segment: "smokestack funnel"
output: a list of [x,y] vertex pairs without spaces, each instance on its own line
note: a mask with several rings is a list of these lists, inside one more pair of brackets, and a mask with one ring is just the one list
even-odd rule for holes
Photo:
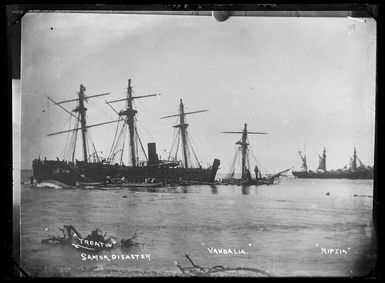
[[156,143],[148,143],[148,161],[150,164],[154,164],[158,162],[158,157],[156,151]]

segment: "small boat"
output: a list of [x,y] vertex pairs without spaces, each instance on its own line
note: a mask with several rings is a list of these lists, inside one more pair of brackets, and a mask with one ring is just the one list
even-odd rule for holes
[[198,181],[180,180],[177,181],[166,181],[167,184],[171,186],[182,186],[199,185],[218,185],[221,183],[217,181],[212,182]]
[[124,187],[121,186],[117,187],[112,187],[103,186],[99,187],[96,187],[97,190],[111,191],[112,190],[120,190]]
[[163,185],[163,183],[162,182],[159,182],[155,183],[127,183],[122,186],[126,187],[162,187]]
[[163,187],[164,184],[161,182],[157,182],[155,183],[128,183],[112,184],[114,183],[109,184],[105,184],[98,186],[98,189],[103,190],[113,190],[125,188],[130,187],[142,187],[146,188]]
[[114,188],[118,187],[122,188],[129,187],[147,187],[145,188],[152,187],[162,187],[164,183],[160,182],[153,183],[114,183],[109,183],[101,185],[103,187],[107,187]]
[[113,183],[109,183],[102,186],[105,187],[111,187],[109,188],[114,187],[123,187],[126,185],[123,183],[116,183],[118,184]]
[[101,186],[105,184],[101,182],[76,182],[76,187],[90,188],[91,187]]

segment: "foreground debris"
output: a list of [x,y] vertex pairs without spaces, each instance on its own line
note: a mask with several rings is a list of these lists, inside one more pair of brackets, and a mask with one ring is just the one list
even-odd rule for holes
[[45,244],[50,244],[71,245],[78,249],[93,251],[107,250],[112,249],[118,247],[124,248],[128,248],[141,244],[134,241],[137,235],[136,231],[133,236],[127,239],[118,240],[112,236],[107,237],[107,233],[104,233],[98,228],[90,232],[87,236],[83,238],[79,232],[71,225],[64,225],[63,228],[58,228],[63,234],[63,236],[54,236],[50,235],[48,239],[43,239],[41,242]]
[[[221,272],[226,274],[229,275],[229,272],[235,272],[238,274],[242,271],[251,272],[257,274],[255,275],[270,277],[270,274],[262,270],[256,268],[240,267],[224,267],[219,265],[211,267],[204,267],[194,264],[194,263],[190,257],[186,254],[184,254],[187,259],[189,260],[192,265],[192,267],[182,267],[179,262],[174,261],[174,264],[181,270],[183,274],[194,276],[209,276],[214,273],[219,273]],[[231,273],[232,276],[235,273]]]

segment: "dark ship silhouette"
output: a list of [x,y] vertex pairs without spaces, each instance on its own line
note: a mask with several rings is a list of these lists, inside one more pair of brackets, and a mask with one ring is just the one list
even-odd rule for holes
[[[306,154],[300,151],[298,152],[301,158],[302,162],[301,171],[292,171],[293,175],[298,178],[311,178],[334,179],[373,179],[373,167],[365,166],[357,156],[356,148],[354,148],[353,156],[350,160],[350,164],[349,168],[340,169],[327,171],[326,168],[326,149],[324,148],[322,156],[319,156],[319,166],[316,171],[308,170],[306,159]],[[356,164],[358,160],[359,165]]]
[[[290,170],[291,168],[282,171],[275,174],[262,174],[257,165],[255,165],[254,170],[255,178],[253,178],[250,172],[251,166],[249,155],[252,155],[256,162],[256,159],[249,145],[248,134],[268,134],[263,132],[251,132],[247,130],[247,125],[245,122],[243,131],[229,132],[223,132],[221,133],[236,134],[242,134],[241,140],[237,141],[236,144],[239,145],[237,149],[232,163],[229,171],[227,175],[221,182],[223,184],[240,185],[244,186],[253,185],[269,185],[274,183],[274,181],[278,179],[280,175]],[[241,160],[241,176],[238,178],[235,177],[235,166],[240,156]]]
[[[185,121],[185,116],[191,114],[205,111],[184,112],[184,105],[180,99],[179,113],[168,117],[179,117],[179,124],[173,126],[178,129],[183,155],[183,162],[176,159],[160,160],[156,151],[156,143],[148,143],[148,153],[147,155],[139,137],[136,125],[136,117],[137,110],[133,109],[133,100],[160,95],[156,94],[137,96],[132,96],[131,78],[128,82],[127,94],[125,98],[106,102],[118,116],[118,120],[91,125],[86,124],[86,110],[85,103],[88,99],[110,94],[107,93],[89,96],[85,95],[86,88],[81,84],[77,98],[60,102],[56,102],[48,97],[51,101],[75,119],[75,128],[50,134],[48,136],[65,133],[72,132],[67,158],[62,160],[49,160],[37,158],[32,161],[33,176],[39,182],[50,180],[72,186],[78,182],[85,183],[109,182],[120,180],[119,183],[129,182],[138,183],[148,182],[148,180],[166,183],[195,182],[213,182],[219,167],[220,162],[217,158],[209,168],[204,168],[199,164],[194,168],[190,160],[192,148],[189,144],[187,129],[188,125]],[[89,128],[108,124],[118,123],[116,130],[113,144],[108,158],[100,157],[88,133]],[[74,160],[75,154],[77,137],[79,130],[82,138],[83,161]],[[62,104],[75,101],[79,104],[71,112],[64,108]],[[111,104],[122,101],[126,102],[125,109],[118,112]],[[123,153],[125,149],[129,157],[128,165],[123,164]],[[143,152],[145,159],[139,160],[139,149]],[[125,148],[127,132],[128,132],[128,145],[126,150]],[[89,155],[91,147],[93,152]],[[120,124],[120,132],[118,130]]]

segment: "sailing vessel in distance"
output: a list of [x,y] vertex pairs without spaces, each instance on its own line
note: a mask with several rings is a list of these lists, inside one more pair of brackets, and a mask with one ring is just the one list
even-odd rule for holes
[[[228,134],[242,134],[241,140],[237,141],[236,144],[239,145],[236,152],[232,163],[229,171],[226,177],[221,181],[226,184],[245,185],[269,185],[274,183],[274,180],[278,179],[280,175],[290,170],[291,168],[282,171],[275,174],[270,174],[268,173],[263,175],[256,164],[254,168],[255,178],[253,178],[250,172],[251,168],[249,157],[250,154],[254,158],[255,164],[257,161],[253,152],[250,148],[250,145],[248,139],[248,134],[268,134],[264,132],[251,132],[247,130],[247,125],[245,122],[243,131],[227,132],[221,132]],[[235,178],[235,170],[236,164],[239,158],[241,158],[241,174],[240,178]]]
[[[70,154],[63,155],[63,159],[51,160],[37,158],[32,162],[33,174],[37,181],[52,180],[68,185],[73,186],[77,183],[94,182],[107,182],[116,179],[131,183],[141,183],[149,180],[160,182],[176,182],[180,179],[199,182],[213,182],[219,165],[219,160],[215,160],[213,166],[207,169],[193,170],[189,168],[184,168],[180,163],[167,160],[159,160],[156,150],[156,142],[147,143],[148,154],[146,154],[143,144],[138,134],[136,123],[137,110],[133,108],[133,100],[156,96],[162,94],[153,94],[137,96],[133,96],[131,79],[129,79],[125,98],[105,102],[117,115],[120,119],[93,125],[87,125],[85,114],[87,110],[85,106],[87,99],[105,94],[90,96],[85,95],[85,87],[81,85],[78,98],[60,102],[56,102],[50,98],[49,99],[77,121],[74,128],[69,130],[55,133],[49,135],[72,133],[69,146],[65,151]],[[100,157],[87,131],[89,128],[111,123],[117,123],[116,129],[111,148],[107,158]],[[83,161],[74,160],[77,140],[77,135],[80,130],[83,140]],[[64,108],[61,104],[76,101],[79,105],[71,111]],[[125,107],[119,111],[111,105],[120,102],[125,102]],[[123,152],[129,157],[125,161]],[[138,158],[141,151],[143,159]],[[77,117],[72,112],[79,113]],[[80,122],[81,127],[77,126]]]
[[[356,148],[354,148],[353,157],[350,158],[350,163],[349,168],[345,167],[344,169],[340,169],[327,171],[326,166],[326,149],[324,148],[322,156],[318,155],[319,157],[319,165],[317,171],[308,170],[306,162],[306,155],[299,151],[300,156],[302,161],[301,171],[292,171],[293,175],[298,178],[312,178],[335,179],[373,179],[373,167],[365,166],[357,156]],[[359,165],[356,164],[358,160]]]

